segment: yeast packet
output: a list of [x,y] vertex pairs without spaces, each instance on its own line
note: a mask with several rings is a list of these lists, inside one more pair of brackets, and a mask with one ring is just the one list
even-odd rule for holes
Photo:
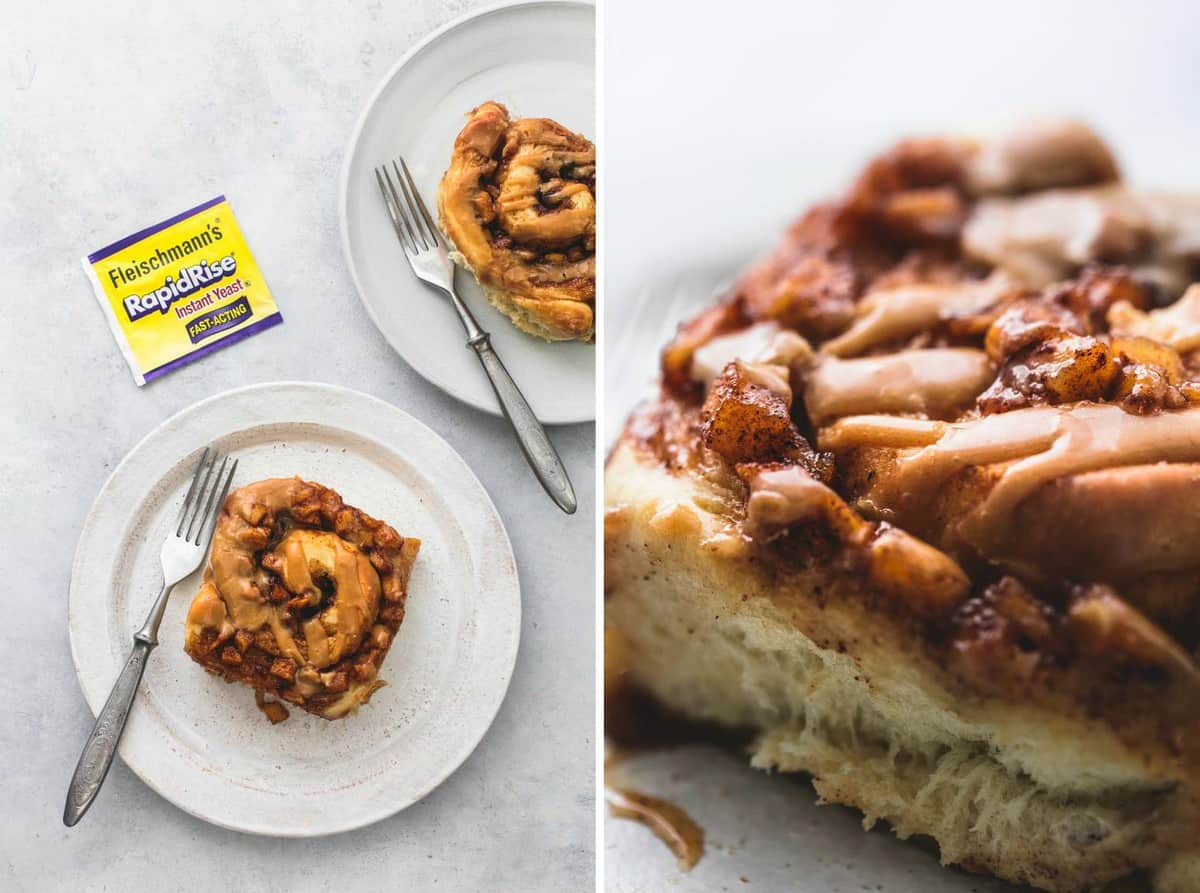
[[204,356],[283,321],[226,198],[219,196],[120,240],[85,257],[83,264],[114,336],[139,386]]

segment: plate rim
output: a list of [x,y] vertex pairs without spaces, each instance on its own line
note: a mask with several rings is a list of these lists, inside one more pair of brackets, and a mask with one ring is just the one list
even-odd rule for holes
[[[402,55],[379,81],[369,95],[356,119],[345,148],[337,182],[338,196],[337,206],[339,235],[343,256],[350,273],[356,294],[373,325],[394,353],[398,356],[425,381],[462,404],[497,417],[506,415],[499,405],[481,405],[471,401],[429,377],[425,372],[409,362],[380,323],[375,311],[366,298],[351,249],[347,208],[351,164],[367,120],[385,90],[402,68],[430,46],[452,32],[479,18],[523,7],[555,7],[597,9],[593,0],[504,0],[458,16],[433,30]],[[567,415],[547,421],[539,418],[543,425],[568,425],[595,422],[598,404],[594,398],[591,409],[578,415]],[[598,363],[595,370],[599,377]]]
[[[519,568],[507,528],[491,496],[469,464],[447,440],[415,416],[383,399],[348,387],[321,382],[288,379],[247,385],[228,389],[190,404],[158,423],[129,449],[104,481],[85,516],[77,538],[68,582],[67,629],[73,667],[81,694],[94,720],[104,703],[93,704],[84,681],[75,634],[76,620],[79,615],[75,604],[82,557],[81,546],[115,480],[124,472],[141,449],[167,427],[217,401],[254,391],[293,388],[361,399],[400,415],[439,442],[461,462],[495,520],[505,555],[510,559],[514,592],[513,633],[501,693],[477,737],[469,736],[460,751],[414,795],[398,806],[385,805],[374,811],[368,810],[348,821],[326,823],[318,827],[279,829],[265,825],[229,822],[202,812],[166,793],[141,767],[126,758],[127,740],[123,736],[117,752],[126,767],[161,798],[187,814],[214,826],[241,833],[286,839],[304,839],[328,836],[364,828],[397,814],[420,802],[459,770],[488,734],[507,698],[520,649],[523,609]],[[345,431],[339,425],[328,426]]]

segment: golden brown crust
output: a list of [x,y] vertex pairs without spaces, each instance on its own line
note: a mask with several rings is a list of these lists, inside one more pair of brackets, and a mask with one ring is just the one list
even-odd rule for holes
[[[1190,430],[1184,421],[1137,422],[1191,407],[1200,396],[1200,361],[1151,336],[1177,337],[1180,314],[1162,308],[1160,286],[1125,267],[1083,257],[1076,279],[1037,289],[1003,278],[965,256],[959,238],[977,203],[980,179],[971,174],[982,156],[990,166],[989,187],[1017,193],[1039,186],[1056,169],[1065,185],[1089,187],[1117,176],[1110,153],[1084,130],[1067,126],[1050,132],[1050,146],[1009,138],[1007,168],[998,160],[1000,149],[961,140],[908,140],[872,163],[841,202],[816,208],[789,230],[783,244],[744,277],[727,298],[686,325],[664,352],[661,408],[643,410],[629,427],[625,440],[641,443],[674,468],[731,481],[729,489],[746,507],[754,491],[737,482],[740,467],[784,462],[798,465],[871,520],[897,522],[951,556],[986,584],[999,571],[1018,572],[1052,604],[1081,579],[1082,563],[1050,558],[1049,549],[1016,548],[994,521],[985,533],[972,515],[998,511],[996,493],[1012,501],[1008,463],[1074,445],[1066,429],[1081,424],[1148,442],[1123,456],[1097,455],[1078,466],[1050,464],[1010,508],[1046,541],[1036,516],[1053,510],[1049,494],[1081,500],[1143,499],[1148,490],[1129,486],[1126,472],[1097,477],[1092,473],[1159,460],[1200,461],[1200,448],[1151,433]],[[782,395],[746,377],[763,364],[735,358],[710,382],[699,381],[692,361],[697,349],[763,320],[808,338],[815,348],[782,367]],[[1200,550],[1171,546],[1169,566],[1162,566],[1162,542],[1132,533],[1124,538],[1127,550],[1140,542],[1144,573],[1200,568]],[[1200,627],[1173,630],[1185,652],[1200,646]],[[926,198],[939,189],[955,195],[956,212]],[[1162,477],[1161,491],[1180,485],[1176,479],[1149,471],[1140,478]],[[1047,171],[1031,169],[1028,159],[1054,160]],[[1098,537],[1106,543],[1121,533],[1111,524]],[[1011,412],[1012,425],[983,421]],[[1156,246],[1145,244],[1142,256],[1156,257]],[[898,197],[904,220],[894,220]],[[1100,405],[1124,411],[1112,417]],[[871,421],[883,413],[896,422]]]
[[322,485],[293,478],[264,480],[244,486],[228,496],[219,516],[203,583],[188,611],[184,650],[199,664],[228,681],[252,685],[260,698],[264,692],[329,720],[344,717],[366,701],[382,683],[376,675],[404,618],[408,579],[421,542],[401,536],[390,526],[343,502],[338,493]]
[[439,186],[439,216],[443,230],[498,309],[507,314],[520,329],[550,340],[592,340],[594,329],[595,273],[595,148],[588,140],[547,119],[511,119],[505,106],[490,101],[474,110],[457,138],[451,162]]

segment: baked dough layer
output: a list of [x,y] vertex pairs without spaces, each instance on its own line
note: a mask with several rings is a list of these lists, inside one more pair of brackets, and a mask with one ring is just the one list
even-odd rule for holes
[[453,258],[476,276],[492,304],[525,332],[550,340],[592,340],[594,333],[595,271],[595,148],[587,139],[546,118],[510,119],[506,107],[491,101],[473,110],[456,140],[451,162],[438,188],[440,225],[456,250]]
[[1169,743],[1148,730],[1154,725],[1132,717],[1125,734],[1048,690],[1037,704],[979,695],[941,665],[920,633],[869,605],[856,581],[832,579],[821,570],[767,569],[711,507],[723,499],[720,493],[670,472],[632,447],[622,444],[609,461],[605,552],[606,624],[621,637],[621,680],[690,718],[757,730],[749,753],[754,767],[810,774],[822,799],[862,809],[865,827],[885,820],[899,836],[928,835],[938,842],[942,861],[1053,891],[1074,891],[1142,869],[1162,866],[1193,842],[1197,819],[1195,767],[1181,766]]
[[606,464],[606,636],[617,643],[605,680],[649,695],[672,714],[754,732],[751,761],[760,768],[808,772],[823,799],[860,808],[867,824],[883,819],[901,836],[926,835],[937,841],[943,861],[1051,891],[1080,891],[1140,873],[1162,891],[1194,890],[1200,852],[1200,540],[1192,535],[1200,470],[1200,302],[1197,204],[1178,197],[1144,196],[1117,184],[1111,153],[1087,129],[1066,125],[989,143],[965,140],[909,140],[871,164],[844,198],[813,209],[716,305],[684,324],[662,355],[662,391],[633,414]]
[[219,516],[202,585],[188,611],[185,632],[185,651],[208,671],[254,688],[259,699],[265,693],[327,719],[339,719],[353,712],[384,684],[376,675],[404,618],[408,581],[421,541],[399,535],[393,528],[344,503],[335,491],[315,483],[292,478],[263,480],[240,488],[228,496]]

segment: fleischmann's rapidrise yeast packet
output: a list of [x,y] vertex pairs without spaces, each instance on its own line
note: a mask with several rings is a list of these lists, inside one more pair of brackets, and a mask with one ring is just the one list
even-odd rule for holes
[[139,385],[283,321],[225,197],[220,196],[118,241],[84,258],[84,265],[119,346]]

